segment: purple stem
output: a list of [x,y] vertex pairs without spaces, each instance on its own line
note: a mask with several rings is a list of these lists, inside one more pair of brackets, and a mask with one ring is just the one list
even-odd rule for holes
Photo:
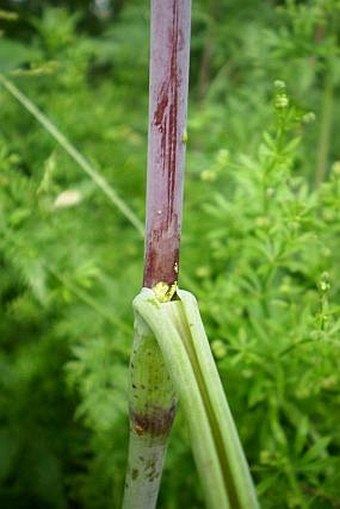
[[171,285],[178,280],[179,253],[183,196],[186,120],[188,88],[191,0],[152,0],[151,7],[150,87],[149,92],[149,131],[148,154],[147,191],[145,261],[143,285],[150,288],[161,281]]

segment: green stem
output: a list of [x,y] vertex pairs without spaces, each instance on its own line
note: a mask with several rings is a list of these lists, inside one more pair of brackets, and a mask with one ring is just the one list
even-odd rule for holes
[[319,138],[317,160],[317,164],[315,176],[315,185],[318,187],[324,180],[326,175],[331,135],[333,112],[333,96],[334,94],[332,77],[330,71],[327,76],[322,100],[322,112],[320,136]]
[[167,446],[167,441],[161,440],[157,441],[149,435],[142,438],[131,430],[129,440],[129,449],[128,466],[123,507],[123,509],[151,509],[156,507],[161,477]]
[[176,404],[174,389],[164,362],[161,351],[153,334],[143,320],[136,314],[133,350],[130,363],[130,376],[129,399],[130,429],[128,464],[123,505],[123,509],[153,509],[156,505],[159,488],[168,439],[175,414]]

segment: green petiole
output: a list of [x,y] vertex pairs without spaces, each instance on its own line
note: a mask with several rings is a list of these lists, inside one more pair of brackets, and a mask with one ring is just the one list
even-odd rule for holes
[[[144,288],[134,301],[135,319],[135,339],[134,354],[141,366],[148,358],[153,360],[141,368],[131,360],[131,399],[133,408],[138,408],[139,415],[144,411],[144,420],[137,421],[132,417],[131,422],[136,424],[131,430],[128,483],[126,490],[124,509],[150,509],[156,505],[157,493],[168,437],[172,422],[176,393],[182,406],[189,426],[193,452],[205,495],[207,507],[211,509],[256,509],[258,505],[255,492],[249,471],[233,420],[214,361],[200,316],[196,299],[189,292],[177,290],[178,300],[160,303],[152,290]],[[154,466],[154,475],[152,480],[147,475],[139,476],[140,468],[145,471],[146,462]],[[141,380],[141,370],[150,384],[144,391],[139,384]],[[140,504],[141,494],[148,491],[153,493],[144,505]],[[144,468],[140,460],[141,443],[143,447]],[[138,493],[139,500],[133,497],[133,493]],[[138,401],[136,406],[132,400]]]

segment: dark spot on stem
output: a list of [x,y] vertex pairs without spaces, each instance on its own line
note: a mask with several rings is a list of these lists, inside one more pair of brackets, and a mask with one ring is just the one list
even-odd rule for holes
[[145,470],[145,475],[148,481],[152,482],[159,477],[161,472],[160,471],[158,467],[157,469],[157,464],[155,460],[151,458],[145,465],[144,472]]
[[139,413],[133,412],[130,408],[130,420],[132,428],[137,434],[141,436],[147,434],[154,436],[166,435],[171,429],[176,411],[176,404],[174,401],[171,406],[167,408],[164,408],[157,406],[150,407],[146,413]]
[[132,480],[136,480],[138,477],[139,473],[138,469],[133,469],[131,473],[131,476]]

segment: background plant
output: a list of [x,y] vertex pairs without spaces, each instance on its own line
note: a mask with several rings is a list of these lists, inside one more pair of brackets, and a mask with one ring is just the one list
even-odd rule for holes
[[[338,506],[339,304],[339,155],[335,140],[339,117],[338,2],[250,3],[240,10],[237,2],[215,1],[216,14],[205,3],[193,2],[192,101],[189,110],[187,192],[183,239],[182,272],[186,287],[198,296],[212,345],[259,491],[263,508],[300,507],[327,508]],[[120,506],[127,438],[126,375],[132,329],[129,303],[140,287],[142,242],[139,235],[71,159],[5,91],[1,89],[1,265],[1,364],[0,501],[2,507],[68,507],[103,508]],[[28,24],[24,42],[15,27],[23,18],[3,21],[5,33],[0,41],[1,71],[15,70],[15,82],[82,151],[142,219],[143,209],[147,97],[147,5],[128,1],[119,16],[106,24],[95,38],[76,17],[52,8]],[[178,413],[160,499],[160,508],[203,507],[182,416]],[[331,79],[332,103],[325,171],[318,189],[314,189],[325,102],[325,83]],[[204,48],[211,43],[208,78],[202,71]],[[58,35],[60,15],[68,20],[65,39]],[[317,43],[315,37],[321,25],[323,35]]]

